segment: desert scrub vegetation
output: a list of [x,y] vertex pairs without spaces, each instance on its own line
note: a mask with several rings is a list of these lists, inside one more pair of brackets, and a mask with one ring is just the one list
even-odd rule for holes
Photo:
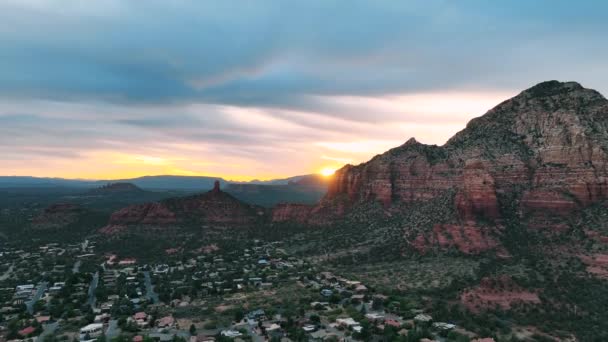
[[340,274],[348,278],[357,279],[381,292],[408,291],[416,291],[437,290],[449,287],[455,280],[462,281],[476,278],[479,262],[469,258],[446,257],[420,258],[390,262],[341,266],[332,269],[336,274]]

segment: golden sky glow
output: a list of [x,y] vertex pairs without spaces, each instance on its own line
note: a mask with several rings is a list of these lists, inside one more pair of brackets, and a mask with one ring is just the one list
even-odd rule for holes
[[330,176],[334,174],[336,170],[336,168],[330,167],[323,167],[319,172],[321,175],[326,177]]
[[[354,114],[363,113],[358,120],[339,113],[330,116],[315,112],[222,106],[194,105],[160,108],[140,108],[151,117],[150,124],[136,125],[117,124],[111,119],[114,115],[139,111],[131,108],[113,107],[101,113],[92,130],[83,131],[77,127],[71,128],[72,118],[83,112],[91,113],[89,107],[62,103],[38,104],[41,115],[53,121],[65,121],[66,125],[28,128],[40,130],[40,134],[32,139],[18,138],[12,143],[22,144],[21,149],[32,155],[26,159],[15,153],[7,152],[0,174],[93,179],[117,179],[151,175],[195,175],[220,177],[233,180],[270,179],[312,173],[327,175],[346,164],[357,164],[404,142],[412,136],[423,143],[442,144],[451,136],[464,127],[471,118],[478,116],[510,95],[503,93],[439,93],[382,97],[328,97],[323,100],[337,108]],[[190,121],[156,125],[155,119],[167,111],[182,113]],[[208,121],[210,111],[215,112],[217,123]],[[11,104],[11,110],[20,110],[19,104]],[[204,125],[217,125],[210,129]]]

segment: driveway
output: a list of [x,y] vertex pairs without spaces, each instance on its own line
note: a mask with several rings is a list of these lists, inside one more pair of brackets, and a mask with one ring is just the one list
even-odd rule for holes
[[154,287],[152,284],[150,275],[149,271],[144,271],[145,282],[146,294],[146,298],[152,302],[153,303],[158,303],[159,301],[158,294],[154,291]]
[[87,304],[92,308],[94,308],[96,304],[95,290],[96,290],[99,280],[99,272],[96,272],[93,276],[89,289],[88,294],[88,299]]
[[36,302],[41,299],[43,295],[47,288],[48,283],[46,282],[42,282],[40,283],[39,283],[36,289],[36,292],[30,301],[25,302],[27,309],[27,311],[31,314],[33,314],[33,307]]
[[105,334],[108,339],[111,339],[118,336],[120,334],[120,330],[118,327],[118,321],[116,320],[110,320]]

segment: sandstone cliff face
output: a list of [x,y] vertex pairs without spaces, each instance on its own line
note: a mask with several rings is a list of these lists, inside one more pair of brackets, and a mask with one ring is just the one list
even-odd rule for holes
[[[450,191],[454,192],[455,217],[439,226],[429,227],[425,237],[417,238],[419,249],[423,240],[430,244],[441,245],[441,236],[457,231],[464,232],[462,236],[486,236],[478,231],[491,227],[500,230],[502,218],[500,196],[513,198],[518,204],[521,217],[555,213],[563,215],[608,197],[608,101],[596,91],[587,89],[574,82],[549,81],[539,84],[500,104],[481,117],[472,120],[465,128],[442,146],[423,145],[412,139],[400,146],[357,166],[348,165],[336,172],[325,197],[310,213],[307,223],[326,222],[328,217],[335,218],[356,208],[358,203],[376,201],[389,210],[401,210],[410,203],[410,210],[415,210],[415,203],[432,201]],[[467,250],[486,250],[486,246],[497,246],[489,236],[486,240]],[[452,244],[462,250],[456,238]],[[293,215],[299,220],[305,215]]]
[[467,222],[473,222],[480,217],[496,221],[499,217],[498,201],[496,195],[496,189],[494,179],[488,170],[488,168],[483,162],[475,160],[468,160],[464,168],[460,190],[455,197],[455,204],[461,220]]
[[[608,133],[607,129],[608,101],[595,91],[583,88],[575,82],[564,83],[550,81],[538,85],[499,105],[481,117],[471,121],[467,127],[441,147],[422,145],[411,139],[405,144],[358,166],[347,166],[337,172],[327,194],[329,198],[345,194],[353,201],[376,199],[388,206],[394,201],[429,200],[445,189],[456,188],[475,192],[471,205],[478,206],[482,192],[480,186],[489,191],[508,191],[512,185],[522,185],[533,191],[538,188],[564,191],[573,195],[580,204],[587,204],[607,196],[606,189]],[[486,184],[471,184],[476,176],[481,176]],[[495,208],[484,208],[490,216],[496,216]]]

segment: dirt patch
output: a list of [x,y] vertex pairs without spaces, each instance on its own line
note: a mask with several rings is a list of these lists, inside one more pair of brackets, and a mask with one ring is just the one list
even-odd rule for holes
[[498,257],[508,257],[509,254],[494,236],[501,232],[496,229],[479,227],[474,225],[467,225],[461,226],[459,225],[439,224],[434,226],[432,231],[427,234],[421,234],[416,237],[412,244],[417,251],[423,254],[436,247],[443,250],[454,248],[463,253],[469,255],[476,255],[488,251],[494,251]]
[[502,276],[497,278],[483,278],[478,286],[464,291],[461,295],[460,300],[471,312],[478,312],[487,309],[493,309],[498,308],[504,310],[511,309],[514,305],[529,304],[540,304],[541,302],[537,293],[523,288],[518,285],[508,276]]
[[604,279],[608,279],[608,254],[596,254],[590,255],[580,255],[579,257],[583,263],[587,264],[586,271],[589,273],[597,277]]

